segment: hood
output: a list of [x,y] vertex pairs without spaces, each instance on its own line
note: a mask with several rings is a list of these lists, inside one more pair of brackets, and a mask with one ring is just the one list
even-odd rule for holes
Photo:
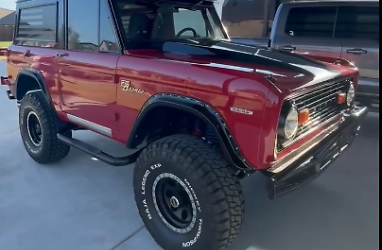
[[164,43],[162,49],[164,53],[179,54],[184,54],[203,65],[240,71],[267,76],[272,76],[273,82],[278,88],[293,91],[315,85],[324,81],[327,81],[341,76],[341,71],[325,63],[302,56],[277,50],[260,47],[249,46],[228,41],[210,41],[200,44],[173,42],[169,41]]

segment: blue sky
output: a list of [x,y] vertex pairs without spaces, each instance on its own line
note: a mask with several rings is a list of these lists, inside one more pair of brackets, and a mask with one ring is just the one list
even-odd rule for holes
[[0,0],[0,8],[4,8],[8,9],[15,10],[16,6],[16,0]]

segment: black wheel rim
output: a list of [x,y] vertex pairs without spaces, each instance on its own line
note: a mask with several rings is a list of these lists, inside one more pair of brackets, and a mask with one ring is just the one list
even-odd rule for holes
[[31,111],[28,115],[26,125],[27,123],[27,131],[30,139],[32,143],[36,146],[40,146],[42,141],[42,132],[40,120],[35,112]]
[[166,175],[158,176],[154,184],[153,195],[155,205],[158,213],[165,224],[173,230],[180,233],[186,233],[192,230],[195,225],[196,217],[196,211],[195,202],[189,189],[184,182],[179,179],[175,176],[168,174]]

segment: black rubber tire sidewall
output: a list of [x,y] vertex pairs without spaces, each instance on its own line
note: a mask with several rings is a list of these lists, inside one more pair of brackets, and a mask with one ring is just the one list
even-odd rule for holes
[[[22,100],[19,110],[19,127],[24,146],[29,155],[37,162],[43,164],[47,164],[56,162],[67,156],[70,150],[70,146],[64,144],[57,139],[57,134],[64,123],[59,120],[53,108],[47,104],[43,94],[40,92],[34,92],[32,93],[26,94]],[[39,120],[42,132],[41,140],[41,144],[37,146],[33,144],[28,134],[27,123],[27,117],[30,112],[34,112]],[[72,137],[72,131],[68,131],[64,133],[67,137]]]
[[[159,158],[150,159],[144,163],[144,165],[136,175],[134,180],[135,196],[140,215],[151,232],[156,232],[156,240],[158,244],[167,250],[187,249],[194,250],[208,250],[212,249],[211,243],[212,243],[210,232],[214,232],[214,223],[210,220],[212,211],[208,211],[209,205],[209,201],[207,196],[203,194],[203,190],[202,186],[198,184],[198,180],[191,174],[186,175],[182,168],[175,166],[173,162],[164,157]],[[189,188],[197,205],[195,206],[200,208],[200,212],[197,208],[196,219],[196,224],[190,232],[183,234],[175,232],[164,223],[157,212],[154,204],[152,192],[154,180],[163,173],[173,174],[184,182]],[[148,175],[146,171],[151,171]],[[154,168],[159,165],[161,167]],[[171,238],[171,241],[166,240]]]
[[[36,156],[37,157],[41,157],[44,153],[46,146],[44,142],[46,141],[47,133],[43,132],[47,130],[46,126],[47,125],[42,123],[38,113],[37,113],[35,109],[29,105],[25,105],[27,106],[20,107],[20,129],[22,138],[26,149],[27,149],[28,153]],[[30,112],[35,112],[40,122],[42,133],[41,140],[41,144],[38,146],[34,145],[30,138],[28,133],[27,122],[27,118]]]

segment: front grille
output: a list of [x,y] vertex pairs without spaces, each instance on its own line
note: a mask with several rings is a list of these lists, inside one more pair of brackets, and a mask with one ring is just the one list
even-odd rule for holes
[[344,80],[335,83],[327,84],[323,85],[308,93],[292,98],[291,101],[295,103],[295,104],[299,110],[309,109],[310,113],[310,117],[308,123],[299,126],[298,131],[296,135],[293,140],[287,141],[278,140],[277,151],[280,152],[286,148],[294,142],[304,137],[308,133],[309,133],[315,129],[321,124],[337,116],[344,110],[344,106],[337,103],[337,98],[339,93],[346,91],[349,85],[349,80]]

